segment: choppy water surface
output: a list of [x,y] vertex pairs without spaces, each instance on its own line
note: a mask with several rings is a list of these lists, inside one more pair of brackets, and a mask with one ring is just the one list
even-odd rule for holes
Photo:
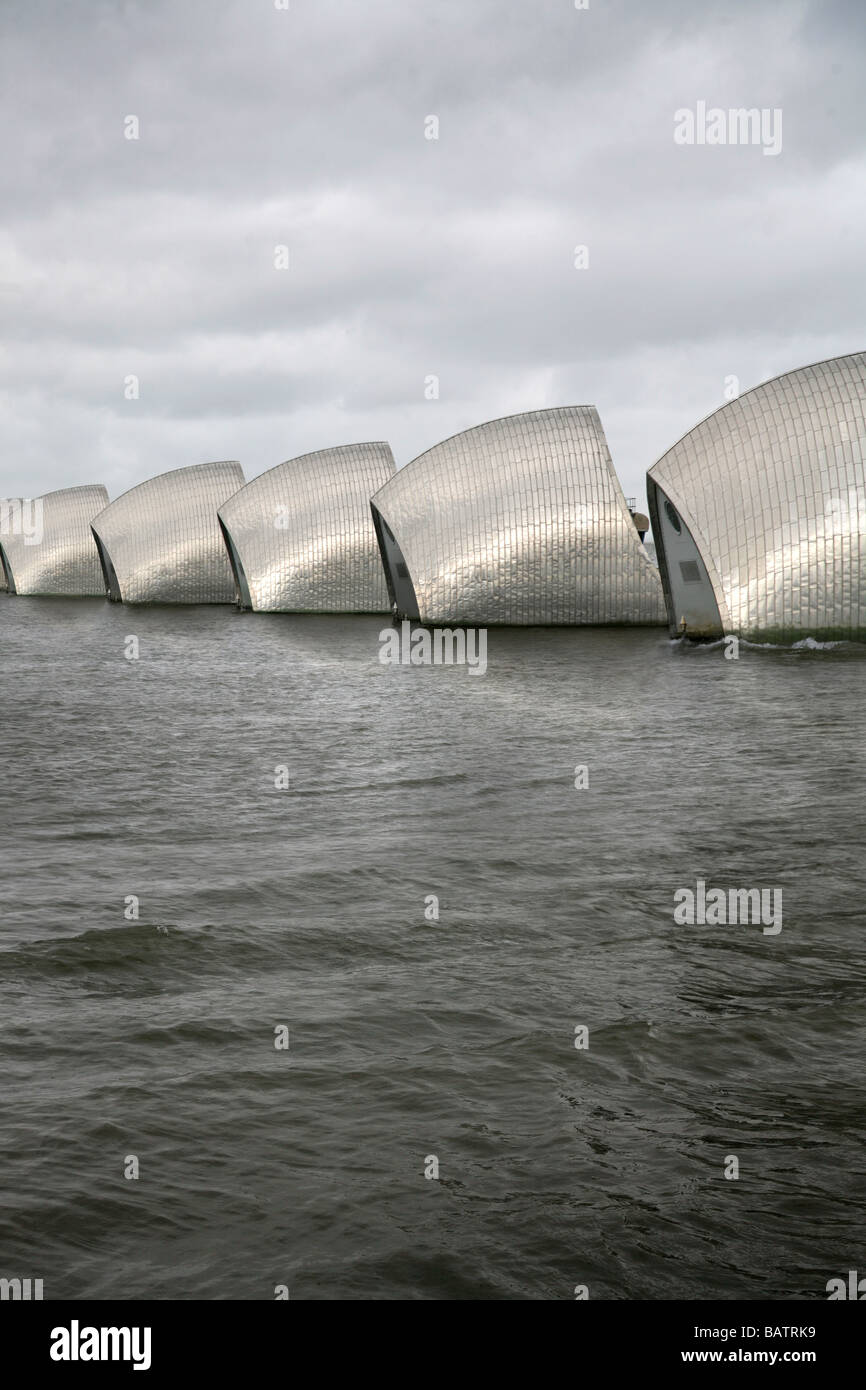
[[[824,1298],[827,1279],[866,1266],[864,1127],[864,772],[866,648],[741,649],[740,658],[670,643],[662,630],[490,630],[486,676],[455,668],[389,668],[378,663],[380,618],[255,617],[224,609],[126,609],[98,602],[0,598],[3,847],[0,907],[0,1275],[44,1278],[46,1297],[271,1299],[280,1283],[297,1299],[568,1299],[584,1283],[593,1298]],[[782,888],[785,924],[777,937],[754,926],[675,926],[672,895],[701,877],[710,885]],[[140,660],[124,659],[126,636],[139,637]],[[726,1156],[739,1157],[740,1180],[724,1179]],[[589,766],[589,789],[574,788],[576,764]],[[274,1048],[277,1025],[289,1026],[289,1051]],[[124,920],[128,896],[140,898],[140,920]],[[425,899],[439,897],[439,921],[425,921]],[[574,1048],[577,1025],[589,1027],[589,1050]],[[124,1178],[126,1156],[139,1158],[139,1180]],[[274,787],[278,766],[289,768],[289,790]],[[433,1154],[441,1177],[423,1176]]]

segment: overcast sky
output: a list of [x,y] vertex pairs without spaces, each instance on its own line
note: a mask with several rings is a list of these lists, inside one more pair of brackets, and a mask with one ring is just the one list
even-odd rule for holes
[[[856,0],[599,0],[578,11],[573,0],[290,0],[288,11],[262,0],[1,0],[0,15],[2,369],[0,373],[1,495],[33,495],[60,486],[104,481],[112,497],[155,472],[213,459],[239,458],[248,478],[292,455],[354,440],[389,439],[400,465],[445,436],[496,416],[553,405],[595,403],[626,492],[643,496],[646,467],[724,398],[725,377],[737,376],[742,390],[797,365],[866,347],[866,3]],[[782,109],[782,153],[767,156],[760,145],[677,145],[674,111],[707,106]],[[439,377],[439,400],[425,400],[425,379]],[[124,399],[127,377],[139,377],[140,399]],[[275,246],[288,246],[289,269],[275,268]],[[575,246],[588,246],[589,267],[575,269]],[[424,138],[430,115],[439,118],[439,140]],[[138,118],[139,139],[125,138],[126,117]]]

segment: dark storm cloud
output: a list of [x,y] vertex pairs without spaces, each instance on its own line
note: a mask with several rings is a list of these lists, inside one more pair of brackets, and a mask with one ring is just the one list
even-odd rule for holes
[[[209,458],[240,457],[249,477],[287,456],[355,438],[390,438],[400,463],[453,431],[503,413],[569,402],[598,404],[626,491],[640,494],[646,466],[722,398],[725,376],[738,375],[742,389],[775,372],[863,345],[864,103],[861,78],[866,29],[860,3],[591,3],[581,12],[568,0],[470,0],[422,3],[292,0],[288,13],[263,0],[64,4],[35,1],[2,8],[3,230],[1,240],[3,494],[104,478],[114,493],[155,471]],[[674,111],[707,105],[782,108],[783,152],[768,158],[759,147],[681,147],[673,142]],[[589,246],[589,269],[574,269],[575,245]],[[274,269],[276,245],[289,246],[290,269]],[[124,139],[124,117],[139,118],[140,140]],[[424,400],[425,378],[440,377],[440,399]],[[424,139],[426,116],[439,117],[439,140]],[[128,376],[140,378],[140,399],[123,399]]]

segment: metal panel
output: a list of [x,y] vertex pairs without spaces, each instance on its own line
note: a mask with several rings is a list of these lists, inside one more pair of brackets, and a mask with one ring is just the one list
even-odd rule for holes
[[112,502],[93,522],[93,530],[99,544],[109,596],[128,603],[232,603],[235,597],[234,580],[218,522],[218,507],[244,484],[243,470],[237,461],[200,464],[162,474],[139,485]]
[[7,537],[13,533],[14,529],[13,519],[16,506],[21,504],[21,498],[0,498],[0,592],[8,592],[7,564],[4,546]]
[[866,639],[866,354],[859,353],[807,366],[764,383],[721,407],[687,434],[653,466],[648,475],[654,534],[667,596],[671,626],[675,630],[675,567],[665,565],[665,519],[660,510],[666,499],[674,508],[705,565],[724,631],[758,640],[806,637]]
[[613,467],[597,410],[589,405],[518,414],[478,426],[439,444],[402,469],[374,497],[373,504],[393,606],[398,615],[436,624],[664,624],[665,614],[660,578],[642,545]]
[[388,595],[370,510],[370,497],[394,472],[394,460],[388,443],[379,442],[347,445],[319,451],[286,461],[248,483],[222,506],[219,514],[232,562],[240,605],[260,611],[387,612]]
[[[91,521],[108,503],[108,494],[104,485],[89,485],[54,491],[36,499],[13,499],[19,510],[10,520],[7,501],[0,527],[0,544],[9,591],[21,595],[104,596],[105,588],[97,551],[91,530]],[[38,531],[28,536],[20,524],[22,516],[32,523],[38,520]]]

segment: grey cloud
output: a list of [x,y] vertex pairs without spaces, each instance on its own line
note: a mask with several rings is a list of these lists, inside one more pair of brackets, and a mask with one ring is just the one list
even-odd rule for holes
[[[0,111],[8,140],[0,175],[6,218],[0,245],[2,493],[34,492],[101,476],[117,492],[152,473],[209,458],[240,457],[248,478],[286,457],[354,439],[390,439],[400,464],[448,434],[503,413],[571,402],[597,404],[626,490],[641,495],[645,468],[701,415],[721,403],[725,375],[737,373],[743,387],[812,358],[862,348],[864,191],[863,6],[852,3],[602,3],[578,13],[564,0],[447,0],[434,4],[293,0],[288,14],[247,0],[66,4],[6,3],[0,18]],[[777,159],[751,147],[676,147],[672,113],[695,102],[782,107],[785,145]],[[141,118],[140,141],[123,139],[124,115]],[[122,399],[127,374],[141,377],[141,400]],[[274,270],[274,245],[290,246],[290,270]],[[573,246],[590,246],[590,269],[574,270]],[[426,115],[439,115],[440,140],[423,139]],[[423,399],[428,374],[440,376],[440,400]]]

